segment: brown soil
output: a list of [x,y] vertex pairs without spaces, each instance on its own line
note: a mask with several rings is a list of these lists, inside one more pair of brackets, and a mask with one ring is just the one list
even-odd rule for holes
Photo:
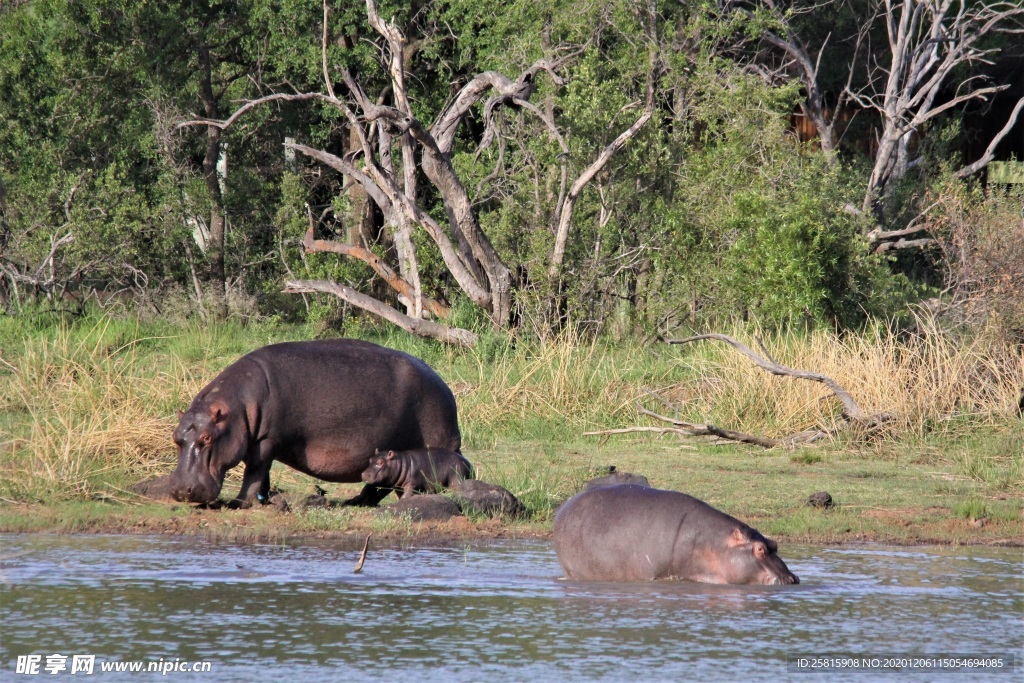
[[[547,539],[551,537],[551,522],[457,517],[445,521],[383,522],[370,510],[355,511],[345,522],[344,528],[317,528],[316,521],[296,512],[281,512],[271,506],[246,510],[194,508],[176,503],[153,502],[142,506],[125,506],[120,511],[106,510],[99,514],[72,515],[63,509],[39,505],[4,505],[0,532],[145,534],[191,535],[242,542],[280,541],[287,538],[331,538],[358,551],[367,535],[372,535],[375,544],[431,546],[465,542],[470,540],[523,539]],[[1019,522],[1008,520],[969,520],[936,515],[930,520],[926,510],[896,509],[866,509],[857,515],[865,525],[854,523],[831,530],[791,534],[771,534],[779,542],[832,545],[871,542],[895,545],[978,545],[1024,547],[1024,533]],[[759,528],[765,521],[755,517],[745,520]]]
[[123,512],[111,512],[98,516],[69,517],[58,509],[41,505],[4,505],[5,517],[19,519],[18,523],[0,522],[0,532],[191,535],[222,539],[255,542],[280,540],[284,538],[329,538],[350,541],[353,548],[360,549],[366,536],[371,535],[378,542],[425,545],[453,543],[473,539],[502,539],[547,538],[551,535],[550,525],[530,522],[506,522],[501,519],[472,519],[459,515],[446,521],[396,522],[383,525],[370,510],[356,512],[344,529],[315,529],[308,520],[291,512],[281,512],[271,506],[245,510],[192,508],[167,502],[165,510],[158,510],[159,502],[136,508],[126,507]]

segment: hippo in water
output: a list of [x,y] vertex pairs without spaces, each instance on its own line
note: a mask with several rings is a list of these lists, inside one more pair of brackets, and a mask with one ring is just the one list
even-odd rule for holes
[[415,493],[434,493],[439,489],[449,487],[461,480],[473,478],[472,466],[459,452],[441,448],[429,447],[398,452],[392,450],[375,456],[370,460],[370,464],[362,474],[362,480],[368,484],[395,491],[401,499],[407,498]]
[[554,522],[554,543],[557,557],[568,579],[590,581],[640,581],[660,579],[677,579],[720,584],[798,584],[799,580],[777,554],[777,545],[749,526],[697,499],[683,493],[627,484],[587,490],[570,499],[557,511]]
[[[311,476],[331,482],[357,482],[378,448],[407,450],[430,445],[458,452],[461,446],[455,398],[443,380],[420,359],[358,339],[335,339],[267,345],[246,355],[228,367],[198,393],[172,435],[178,450],[178,465],[172,476],[171,493],[177,500],[204,503],[217,499],[227,471],[243,461],[245,466],[241,490],[232,505],[247,507],[268,495],[270,467],[274,459]],[[374,506],[391,491],[368,484],[349,504]]]

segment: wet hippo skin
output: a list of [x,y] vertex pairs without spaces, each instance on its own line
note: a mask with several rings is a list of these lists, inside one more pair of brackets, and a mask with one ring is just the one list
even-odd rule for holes
[[554,540],[556,555],[568,579],[590,581],[642,581],[660,579],[678,579],[721,584],[794,584],[799,582],[778,555],[776,544],[745,524],[697,499],[682,493],[634,485],[616,485],[587,490],[570,499],[557,511],[554,522]]

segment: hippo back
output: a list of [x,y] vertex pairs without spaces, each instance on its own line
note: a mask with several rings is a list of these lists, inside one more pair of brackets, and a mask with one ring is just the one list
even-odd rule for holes
[[672,551],[679,527],[678,514],[672,515],[679,501],[668,492],[635,485],[626,484],[591,489],[577,495],[561,506],[554,518],[554,543],[557,556],[568,578],[582,580],[635,581],[660,578],[671,574]]
[[330,339],[305,342],[287,342],[260,348],[243,357],[234,367],[247,372],[251,363],[263,370],[266,398],[260,401],[262,438],[271,438],[277,445],[277,460],[328,481],[357,481],[377,449],[404,450],[431,445],[460,451],[461,443],[455,398],[447,384],[426,363],[408,354],[355,339]]
[[[774,552],[775,545],[749,526],[697,499],[682,493],[634,485],[615,485],[584,491],[567,502],[557,511],[554,522],[554,543],[557,556],[568,578],[578,580],[635,581],[676,578],[715,583],[732,583],[797,582]],[[751,550],[760,542],[766,555],[763,560],[756,560]]]

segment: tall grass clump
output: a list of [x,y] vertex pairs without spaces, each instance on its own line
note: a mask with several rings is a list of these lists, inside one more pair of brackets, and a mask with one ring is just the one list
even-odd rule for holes
[[[1013,426],[1017,422],[1016,401],[1024,382],[1024,348],[992,333],[963,334],[943,328],[932,316],[918,315],[914,331],[907,332],[892,324],[878,324],[860,333],[838,334],[829,330],[773,332],[734,330],[734,336],[757,350],[757,338],[777,361],[789,367],[822,373],[838,381],[868,414],[888,413],[892,418],[884,433],[891,437],[921,436],[934,430],[946,433]],[[751,361],[720,342],[706,341],[681,349],[676,383],[661,390],[662,399],[678,404],[680,418],[777,437],[814,427],[831,427],[840,417],[840,404],[821,383],[772,375],[754,366]]]
[[578,439],[588,428],[610,423],[639,396],[639,388],[623,381],[623,377],[644,361],[643,357],[634,357],[591,339],[585,339],[576,329],[570,328],[559,335],[545,340],[521,340],[507,344],[488,359],[474,354],[455,360],[442,372],[455,389],[465,436],[470,443],[490,443],[499,437],[519,439],[546,439],[562,442]]
[[[121,488],[147,475],[163,472],[173,465],[174,455],[170,435],[177,421],[174,411],[186,408],[194,395],[222,368],[239,355],[273,339],[259,328],[245,329],[230,323],[215,325],[151,323],[94,314],[73,322],[61,321],[37,329],[19,320],[5,318],[0,363],[0,497],[16,500],[32,500],[74,496],[119,497]],[[12,341],[20,327],[22,338]]]
[[136,330],[124,330],[105,317],[85,330],[64,326],[56,328],[50,335],[26,339],[20,353],[11,360],[5,360],[6,372],[0,376],[0,413],[8,414],[7,425],[0,436],[7,444],[1,460],[0,495],[23,499],[116,493],[101,481],[114,472],[143,471],[152,467],[154,453],[168,450],[169,418],[158,409],[170,402],[175,392],[169,375],[163,372],[145,379],[138,375],[140,340]]

